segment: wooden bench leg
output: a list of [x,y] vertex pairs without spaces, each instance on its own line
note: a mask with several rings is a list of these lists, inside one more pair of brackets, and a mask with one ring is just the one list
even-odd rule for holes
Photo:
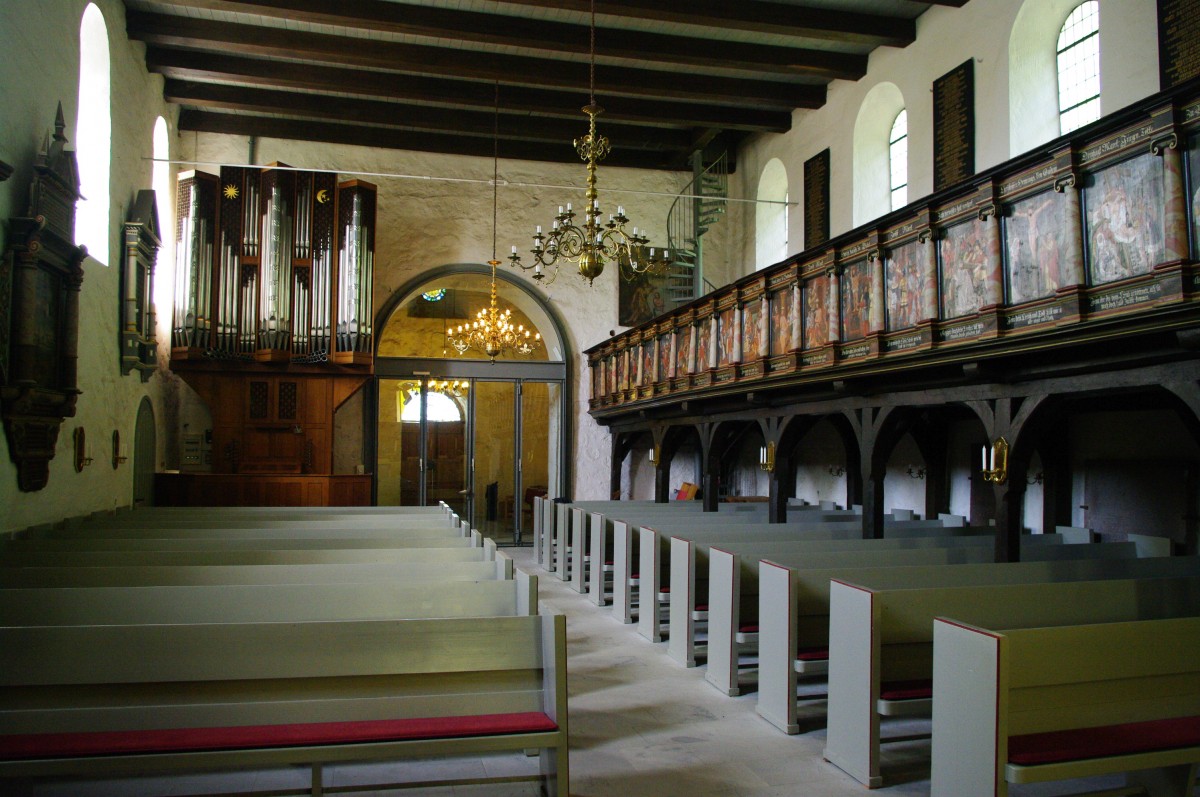
[[311,792],[314,797],[322,797],[323,793],[323,778],[322,765],[319,763],[313,763],[312,766]]
[[569,753],[568,748],[564,745],[560,747],[551,747],[542,749],[540,767],[543,780],[542,790],[545,797],[569,797],[569,780],[568,769]]
[[1196,781],[1196,765],[1192,764],[1174,766],[1130,772],[1126,778],[1129,785],[1144,788],[1149,797],[1191,797]]

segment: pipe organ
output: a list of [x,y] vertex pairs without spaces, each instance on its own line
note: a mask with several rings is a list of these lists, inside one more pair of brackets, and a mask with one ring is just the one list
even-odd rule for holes
[[208,461],[177,474],[158,474],[158,499],[166,503],[369,504],[372,475],[334,473],[333,456],[335,410],[367,381],[373,368],[373,274],[377,187],[361,180],[338,181],[336,174],[295,170],[274,163],[263,168],[222,166],[219,176],[197,171],[179,175],[171,367],[207,403],[213,420]]
[[358,179],[339,183],[334,174],[291,170],[275,166],[262,168],[222,167],[219,177],[201,172],[186,172],[179,177],[176,243],[176,284],[172,339],[172,360],[240,360],[267,363],[331,363],[352,366],[370,365],[373,345],[372,290],[376,204],[376,186]]

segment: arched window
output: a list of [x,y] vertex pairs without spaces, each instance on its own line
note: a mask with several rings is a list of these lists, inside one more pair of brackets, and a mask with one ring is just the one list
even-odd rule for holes
[[[889,82],[881,82],[868,91],[858,111],[853,134],[853,222],[855,226],[867,223],[891,211],[894,207],[894,169],[898,162],[903,165],[903,184],[907,185],[907,157],[899,158],[895,157],[890,146],[898,117],[904,114],[907,104],[898,86]],[[900,205],[907,202],[907,187]],[[902,145],[907,153],[907,137]],[[907,132],[906,123],[903,130]]]
[[77,204],[75,237],[77,243],[86,246],[91,256],[107,265],[110,260],[110,225],[109,221],[111,137],[110,90],[110,63],[108,33],[102,13],[96,5],[89,3],[83,14],[80,30],[80,62],[77,125],[74,137],[83,198]]
[[[160,309],[169,306],[173,292],[174,270],[168,265],[174,262],[173,250],[174,244],[174,198],[171,189],[170,164],[166,162],[170,156],[168,127],[165,119],[160,115],[156,120],[153,131],[152,148],[154,161],[152,169],[152,187],[155,192],[160,234],[163,238],[159,252],[158,263],[160,267],[156,268],[154,302]],[[166,335],[170,314],[162,311],[158,317],[163,326],[161,340]]]
[[907,204],[908,166],[908,145],[907,114],[906,110],[901,110],[893,122],[889,136],[890,191],[891,203],[891,209],[895,210]]
[[1076,7],[1067,18],[1059,32],[1057,47],[1057,64],[1060,132],[1065,134],[1100,118],[1099,0],[1087,0]]
[[[462,410],[455,400],[444,394],[436,391],[431,390],[426,393],[426,417],[429,422],[459,422],[463,420]],[[420,394],[418,389],[400,395],[403,400],[403,404],[400,414],[400,421],[404,423],[420,423]]]
[[761,269],[779,262],[786,258],[788,253],[788,230],[789,218],[787,205],[789,193],[786,168],[780,160],[773,158],[767,163],[760,177],[757,195],[759,202],[756,206],[756,268]]

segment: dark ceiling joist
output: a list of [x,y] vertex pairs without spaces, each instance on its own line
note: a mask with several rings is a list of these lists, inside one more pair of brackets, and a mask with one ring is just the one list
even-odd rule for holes
[[[434,103],[482,109],[492,108],[495,93],[491,83],[412,76],[398,76],[374,71],[317,66],[150,46],[145,54],[148,70],[177,80],[230,83],[260,87],[349,93],[422,103]],[[606,110],[600,122],[620,121],[651,125],[690,127],[710,127],[747,132],[786,132],[791,126],[791,112],[738,108],[702,103],[656,102],[644,99],[602,96],[599,100]],[[586,118],[580,110],[587,98],[583,91],[563,91],[507,86],[502,87],[502,104],[507,111],[520,111],[535,115],[559,116],[586,125]]]
[[[566,88],[587,85],[589,66],[585,63],[485,53],[465,53],[461,50],[309,33],[164,15],[132,12],[127,15],[127,28],[130,38],[151,44],[243,53],[431,75],[445,75],[528,85],[548,85]],[[650,96],[789,109],[823,103],[825,86],[636,69],[625,67],[606,66],[597,71],[597,90],[607,95]]]
[[[512,16],[401,4],[379,0],[344,0],[334,5],[325,0],[165,0],[158,5],[240,13],[434,39],[453,39],[471,43],[507,46],[542,52],[554,50],[582,55],[589,53],[589,31],[588,26],[541,20],[533,24],[530,20]],[[866,73],[867,56],[804,48],[741,43],[598,26],[596,33],[597,53],[600,57],[647,61],[668,65],[734,69],[757,74],[772,73],[787,76],[812,76],[828,79],[857,79]]]
[[[164,86],[164,100],[185,106],[202,109],[296,115],[309,118],[438,132],[492,137],[495,124],[494,112],[444,108],[306,93],[167,80]],[[559,143],[570,140],[587,132],[582,122],[546,117],[515,116],[502,110],[499,122],[499,134],[502,139]],[[618,149],[641,149],[659,152],[687,148],[694,137],[690,132],[610,123],[603,125],[602,131]]]
[[[901,17],[845,12],[840,10],[761,0],[690,0],[686,3],[666,3],[659,0],[596,0],[595,7],[597,15],[622,17],[639,20],[677,23],[869,45],[905,46],[915,40],[915,21]],[[510,4],[586,12],[590,10],[590,0],[504,0]],[[967,0],[942,0],[945,4],[960,5]]]
[[[275,138],[460,155],[467,155],[491,158],[493,154],[493,140],[489,137],[479,137],[427,132],[421,132],[326,122],[185,110],[179,115],[179,130],[233,135]],[[499,142],[500,158],[563,163],[579,163],[581,184],[584,168],[568,139],[553,147],[541,142],[503,140]],[[668,154],[634,150],[613,151],[604,162],[604,166],[680,170],[671,165]]]

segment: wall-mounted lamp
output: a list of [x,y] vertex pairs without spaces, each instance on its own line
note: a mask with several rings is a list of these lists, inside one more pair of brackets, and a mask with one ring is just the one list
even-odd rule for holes
[[83,427],[76,427],[73,434],[74,460],[74,467],[76,472],[82,472],[83,468],[89,465],[93,462],[93,458],[87,455],[86,438],[86,434]]
[[909,465],[906,470],[907,475],[914,479],[925,479],[927,472],[926,468],[923,466]]
[[764,446],[760,447],[760,467],[764,472],[772,473],[775,468],[775,442],[769,442]]
[[827,468],[829,475],[836,477],[842,477],[845,473],[845,466],[839,466],[831,465]]
[[119,430],[113,430],[112,435],[112,467],[114,470],[127,461],[128,457],[120,454],[120,435]]
[[994,441],[990,447],[984,446],[982,450],[982,459],[981,472],[985,481],[1003,485],[1008,479],[1008,459],[1009,445],[1007,440],[1002,436]]
[[654,445],[649,452],[649,462],[656,465],[661,461],[661,450],[659,445]]

